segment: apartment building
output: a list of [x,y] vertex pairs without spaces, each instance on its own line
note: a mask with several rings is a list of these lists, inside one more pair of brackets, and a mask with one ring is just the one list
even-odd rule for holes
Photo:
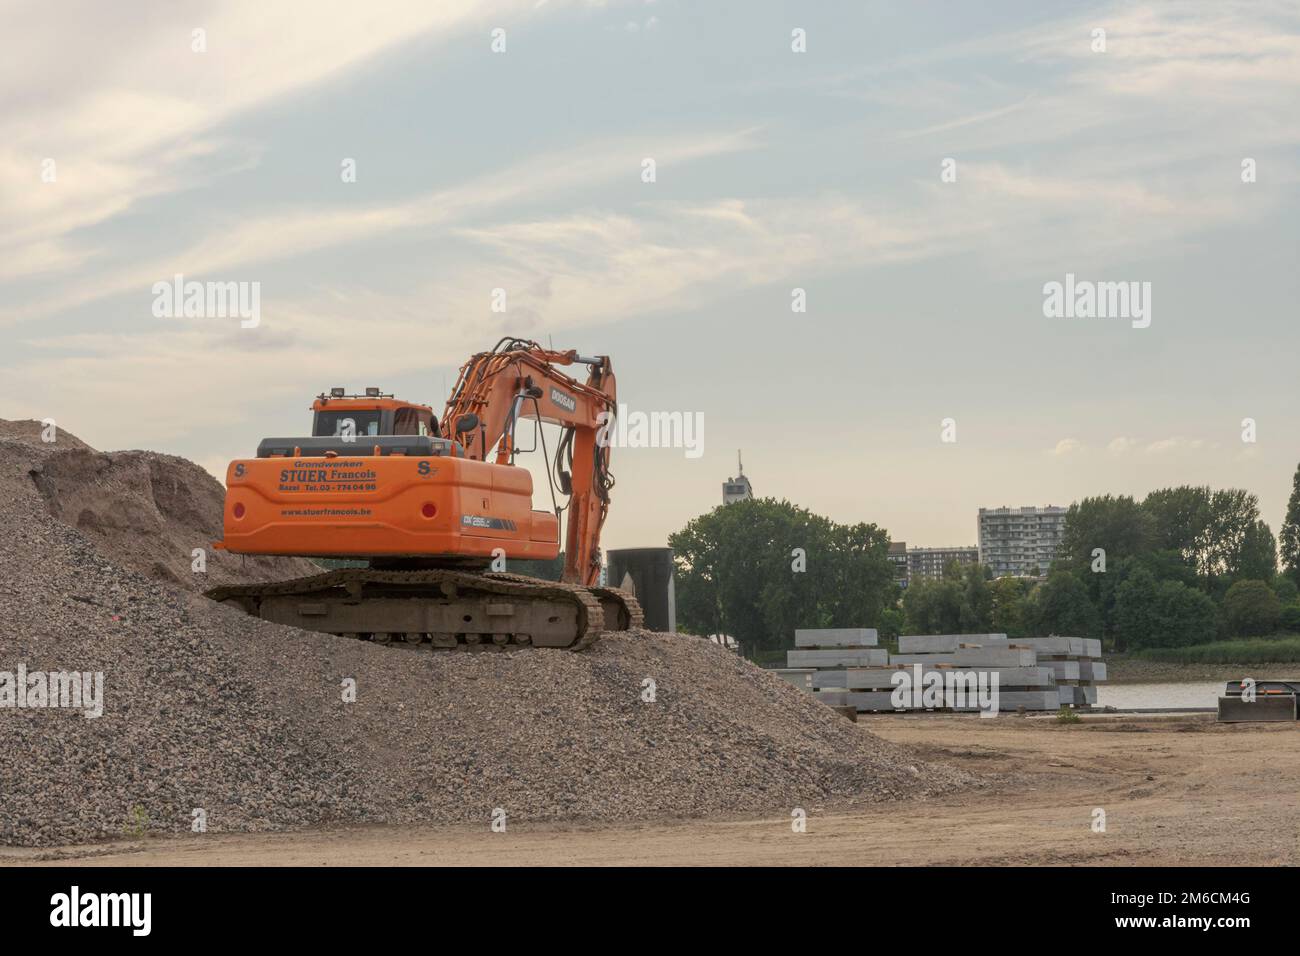
[[1020,507],[980,508],[978,514],[979,561],[992,570],[994,576],[1036,577],[1045,575],[1060,552],[1067,508],[1049,505],[1045,507]]
[[976,563],[978,559],[978,548],[974,546],[922,548],[908,548],[905,541],[893,541],[889,545],[888,559],[894,567],[894,580],[905,588],[912,581],[931,579],[940,579],[946,566],[953,561],[963,565]]
[[911,548],[907,552],[908,575],[910,580],[933,579],[940,579],[949,563],[955,562],[961,565],[976,564],[979,559],[979,549],[975,546],[956,547]]
[[906,541],[891,541],[889,547],[887,556],[894,569],[894,581],[905,588],[908,582],[909,574]]

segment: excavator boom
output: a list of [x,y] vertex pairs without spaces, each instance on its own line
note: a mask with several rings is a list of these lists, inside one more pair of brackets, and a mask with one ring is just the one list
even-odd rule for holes
[[[462,437],[469,458],[484,461],[496,445],[495,462],[503,465],[514,456],[516,426],[522,417],[561,426],[562,433],[552,470],[564,493],[570,495],[563,581],[595,585],[600,573],[599,538],[609,506],[609,492],[613,484],[609,469],[610,448],[600,439],[616,413],[616,381],[608,357],[582,358],[576,351],[556,352],[522,340],[503,339],[493,351],[476,354],[463,366],[443,416],[444,438]],[[587,365],[588,373],[584,383],[561,372],[558,366]]]

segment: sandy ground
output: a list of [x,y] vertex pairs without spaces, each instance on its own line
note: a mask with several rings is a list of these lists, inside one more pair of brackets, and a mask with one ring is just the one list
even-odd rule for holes
[[[928,758],[948,761],[996,778],[993,789],[849,812],[810,805],[806,833],[792,833],[788,815],[757,819],[712,819],[627,826],[510,825],[503,835],[484,827],[389,827],[251,835],[200,835],[47,850],[0,849],[0,864],[63,863],[129,865],[330,865],[802,864],[1119,865],[1300,864],[1300,724],[1217,725],[1209,715],[1151,718],[1097,716],[1069,726],[1044,718],[871,717],[860,723],[889,740],[915,747]],[[1091,826],[1095,807],[1106,811],[1106,833],[1094,833]]]

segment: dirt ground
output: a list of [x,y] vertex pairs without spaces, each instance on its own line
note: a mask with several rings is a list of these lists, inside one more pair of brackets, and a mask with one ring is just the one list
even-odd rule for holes
[[[360,828],[267,835],[199,835],[46,850],[0,849],[0,864],[171,865],[690,865],[694,864],[803,865],[1119,865],[1300,864],[1300,724],[1218,725],[1211,715],[1152,718],[1096,716],[1065,726],[1050,718],[870,717],[859,724],[890,740],[994,778],[992,789],[848,812],[810,805],[805,833],[795,834],[786,815],[757,819],[711,819],[624,826],[508,825],[507,833],[492,833],[489,826]],[[1104,834],[1091,830],[1096,807],[1106,811]]]

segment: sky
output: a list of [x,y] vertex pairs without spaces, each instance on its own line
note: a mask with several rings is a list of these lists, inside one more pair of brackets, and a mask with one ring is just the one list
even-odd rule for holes
[[[263,438],[308,432],[310,399],[325,388],[378,386],[440,409],[460,364],[508,334],[611,357],[628,412],[680,411],[703,423],[701,453],[680,447],[615,449],[615,492],[604,547],[652,546],[717,504],[740,451],[757,495],[787,499],[840,522],[874,522],[911,546],[974,545],[979,507],[1067,504],[1089,494],[1136,494],[1179,483],[1245,488],[1259,495],[1265,520],[1278,531],[1300,451],[1300,313],[1300,5],[1280,2],[748,2],[497,0],[134,2],[8,0],[0,14],[0,418],[50,418],[99,449],[148,448],[191,457],[219,476]],[[179,274],[192,281],[259,283],[260,318],[157,316],[154,286]],[[1149,319],[1045,315],[1045,285],[1067,278],[1149,288]],[[493,289],[506,290],[506,311],[493,311]]]

